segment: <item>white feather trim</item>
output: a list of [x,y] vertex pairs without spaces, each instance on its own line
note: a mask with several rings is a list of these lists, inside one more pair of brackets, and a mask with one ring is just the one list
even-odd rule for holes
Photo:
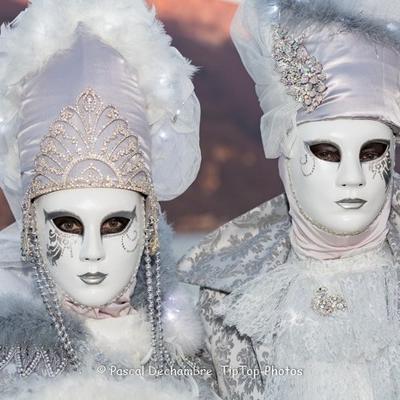
[[96,319],[86,318],[85,324],[93,339],[95,347],[102,350],[101,351],[108,359],[118,360],[119,364],[131,366],[135,368],[139,367],[147,362],[151,355],[151,329],[146,317],[146,313],[142,310],[136,311],[132,314],[116,318]]
[[[136,368],[146,363],[151,355],[150,327],[147,319],[145,310],[139,310],[132,314],[124,317],[103,319],[99,320],[93,319],[86,319],[85,324],[93,340],[93,344],[110,359],[115,360],[121,365],[128,365]],[[204,331],[196,308],[188,291],[184,287],[179,287],[164,301],[164,337],[171,352],[177,357],[194,355],[204,344]]]
[[[171,38],[166,34],[161,23],[155,17],[155,9],[149,9],[142,0],[120,0],[116,2],[109,0],[34,0],[28,9],[21,13],[12,25],[14,28],[3,26],[1,31],[0,52],[8,55],[0,71],[3,89],[19,82],[24,77],[39,70],[54,54],[67,48],[72,44],[77,26],[82,23],[105,42],[116,49],[138,72],[142,88],[151,96],[165,106],[165,101],[171,100],[171,90],[176,95],[176,87],[172,88],[173,84],[180,84],[182,76],[190,78],[195,69],[174,48],[170,47]],[[181,91],[187,91],[188,87],[181,87]],[[182,100],[176,98],[175,103]],[[163,86],[160,91],[160,82]]]
[[192,355],[204,345],[204,331],[196,308],[187,290],[181,286],[173,293],[168,296],[164,304],[164,320],[165,340],[179,353],[187,355]]

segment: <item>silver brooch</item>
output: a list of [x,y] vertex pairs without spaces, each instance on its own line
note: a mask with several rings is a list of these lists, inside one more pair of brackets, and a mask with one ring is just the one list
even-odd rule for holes
[[287,87],[287,93],[295,98],[299,102],[303,104],[307,112],[313,112],[322,102],[327,88],[326,83],[327,77],[323,70],[322,64],[318,62],[316,58],[310,55],[303,44],[304,39],[304,35],[296,39],[286,31],[276,24],[273,28],[273,45],[272,56],[275,61],[277,70],[281,75],[281,82]]
[[321,287],[316,290],[311,304],[314,311],[323,316],[327,316],[337,311],[343,311],[347,309],[347,304],[345,300],[342,296],[336,294],[334,295],[329,295],[327,287]]

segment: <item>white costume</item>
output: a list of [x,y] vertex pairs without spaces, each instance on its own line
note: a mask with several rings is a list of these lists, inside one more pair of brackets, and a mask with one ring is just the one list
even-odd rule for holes
[[339,1],[296,0],[245,0],[240,7],[232,28],[232,36],[244,63],[254,81],[264,115],[260,124],[267,157],[279,157],[279,169],[286,193],[228,223],[209,236],[179,263],[185,281],[201,286],[200,304],[210,352],[217,372],[220,395],[225,399],[306,400],[394,400],[400,397],[399,282],[399,178],[394,172],[395,144],[400,128],[400,105],[399,100],[400,30],[395,18],[399,11],[394,2],[376,3],[377,14],[373,2],[358,1],[345,4]]
[[[17,220],[16,225],[2,232],[1,247],[17,242],[15,232],[21,227],[23,261],[15,247],[9,248],[0,261],[1,280],[0,343],[0,398],[5,399],[136,398],[163,399],[214,398],[198,367],[193,361],[202,344],[202,328],[185,293],[178,286],[170,247],[171,233],[160,214],[158,200],[169,200],[184,192],[196,176],[200,162],[199,139],[199,105],[190,79],[194,69],[170,44],[170,39],[143,0],[113,2],[102,0],[92,2],[35,0],[0,37],[0,51],[3,57],[0,82],[1,160],[1,186]],[[153,378],[154,374],[169,375],[175,369],[190,376]]]

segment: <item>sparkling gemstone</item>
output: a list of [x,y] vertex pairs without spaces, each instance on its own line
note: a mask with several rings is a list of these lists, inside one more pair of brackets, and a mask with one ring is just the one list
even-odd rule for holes
[[306,48],[302,46],[303,47],[299,47],[297,51],[297,58],[303,61],[307,60],[308,56],[308,54]]
[[301,78],[301,83],[304,84],[308,83],[309,81],[309,77],[307,75],[303,75]]
[[323,95],[319,95],[325,91],[326,87],[325,83],[326,79],[326,75],[323,71],[323,67],[314,56],[310,56],[306,48],[303,44],[304,38],[304,33],[300,38],[296,38],[285,31],[277,24],[273,29],[273,47],[272,56],[276,64],[276,69],[282,76],[281,82],[287,89],[288,94],[295,97],[297,101],[302,102],[308,111],[312,111],[323,102]]
[[304,103],[308,106],[312,104],[312,101],[310,97],[306,96],[304,96]]
[[322,316],[327,316],[332,314],[337,311],[343,311],[347,309],[347,305],[345,299],[341,296],[336,294],[334,295],[329,295],[328,288],[322,287],[316,290],[313,298],[311,302],[312,309]]

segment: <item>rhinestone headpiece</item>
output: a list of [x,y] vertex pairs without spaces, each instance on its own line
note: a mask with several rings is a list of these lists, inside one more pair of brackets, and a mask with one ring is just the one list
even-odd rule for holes
[[158,207],[154,192],[151,174],[139,145],[138,137],[134,135],[128,126],[128,122],[120,117],[117,109],[111,105],[105,106],[100,98],[93,89],[87,89],[78,97],[75,106],[67,106],[61,112],[58,118],[50,127],[48,132],[42,139],[39,152],[35,159],[34,170],[34,176],[26,194],[23,211],[25,221],[22,241],[24,255],[28,247],[25,227],[29,226],[31,204],[34,199],[45,194],[61,190],[81,188],[112,188],[136,191],[146,196],[146,213],[148,220],[152,218],[152,223],[156,223],[158,218]]
[[137,191],[146,195],[150,194],[152,190],[152,184],[150,172],[145,162],[144,156],[139,147],[138,138],[130,131],[127,121],[120,118],[119,113],[113,105],[104,106],[99,96],[92,89],[88,89],[79,96],[75,106],[69,106],[63,109],[58,119],[51,125],[48,133],[42,140],[39,153],[35,159],[34,176],[30,189],[30,197],[33,199],[43,194],[59,190],[86,187],[117,188]]
[[304,35],[297,39],[282,28],[274,24],[272,33],[273,43],[273,47],[272,56],[275,61],[277,71],[282,75],[281,82],[287,87],[287,93],[292,96],[306,108],[307,112],[313,112],[322,102],[327,88],[326,83],[327,77],[323,70],[323,66],[319,63],[315,57],[309,55],[308,51],[303,44],[304,39]]

